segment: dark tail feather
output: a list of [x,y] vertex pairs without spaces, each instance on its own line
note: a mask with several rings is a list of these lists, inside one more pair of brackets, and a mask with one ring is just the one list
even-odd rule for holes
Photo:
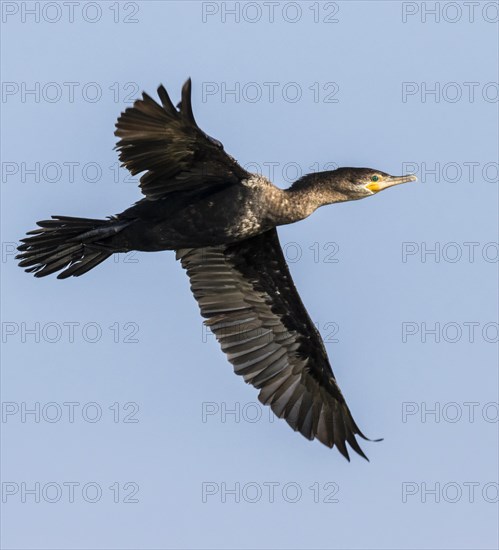
[[25,272],[34,273],[34,277],[42,277],[63,270],[58,276],[59,280],[72,276],[80,276],[99,264],[113,254],[115,250],[106,246],[102,241],[114,235],[128,225],[128,222],[120,222],[116,220],[102,220],[70,217],[64,216],[52,216],[52,220],[44,220],[36,223],[40,228],[27,233],[28,237],[21,239],[21,245],[17,248],[21,253],[15,257],[20,260],[19,266],[25,268]]

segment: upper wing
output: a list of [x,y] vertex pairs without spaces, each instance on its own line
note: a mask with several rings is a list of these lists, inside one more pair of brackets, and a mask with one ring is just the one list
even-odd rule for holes
[[316,438],[329,447],[336,445],[340,452],[349,460],[346,440],[357,453],[366,458],[355,438],[356,434],[367,440],[354,421],[334,377],[322,339],[311,320],[295,288],[280,246],[276,229],[238,243],[225,246],[178,250],[177,255],[190,278],[192,290],[207,324],[215,334],[236,373],[260,390],[259,401],[270,406],[276,415],[285,418],[289,425],[309,439]]
[[191,103],[191,82],[189,78],[182,88],[182,100],[177,111],[172,103],[164,86],[159,86],[158,92],[162,105],[160,105],[144,92],[142,99],[135,101],[133,107],[127,108],[117,120],[115,135],[121,138],[116,146],[120,153],[119,159],[132,175],[147,171],[140,179],[141,191],[150,199],[158,199],[174,191],[190,190],[194,188],[200,189],[213,185],[237,183],[250,176],[234,159],[224,152],[223,145],[203,132],[197,125],[193,115]]

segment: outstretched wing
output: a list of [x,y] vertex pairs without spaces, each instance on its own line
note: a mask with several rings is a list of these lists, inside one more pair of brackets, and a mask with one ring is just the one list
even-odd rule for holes
[[141,191],[150,199],[159,199],[172,192],[206,188],[215,185],[232,185],[250,176],[231,156],[225,152],[221,143],[204,133],[197,125],[193,115],[191,101],[191,80],[188,79],[182,89],[182,100],[178,109],[174,107],[165,88],[160,85],[158,93],[162,106],[145,93],[132,107],[126,109],[117,120],[115,135],[120,138],[116,147],[120,153],[119,158],[123,165],[134,175],[146,171],[140,180]]
[[295,288],[279,242],[276,229],[267,232],[244,241],[226,246],[178,250],[177,254],[190,279],[192,289],[206,323],[213,331],[236,372],[260,391],[258,400],[270,406],[276,415],[285,419],[292,428],[311,440],[316,438],[329,447],[335,446],[349,460],[346,442],[358,453],[366,458],[354,435],[366,439],[354,421],[334,377],[322,339],[311,320]]

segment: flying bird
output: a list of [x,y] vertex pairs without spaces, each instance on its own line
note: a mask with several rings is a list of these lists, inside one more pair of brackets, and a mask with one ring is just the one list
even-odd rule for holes
[[132,251],[153,251],[174,250],[189,278],[192,291],[207,325],[211,328],[236,373],[259,390],[258,399],[309,440],[317,439],[330,448],[335,446],[349,460],[347,445],[367,459],[356,438],[368,439],[357,426],[335,379],[322,338],[310,318],[295,287],[281,248],[276,227],[302,220],[324,205],[366,198],[392,186],[416,180],[413,175],[395,177],[381,171],[367,168],[346,168],[305,175],[283,191],[262,175],[247,172],[224,149],[222,144],[201,130],[194,119],[191,101],[191,79],[182,87],[181,102],[175,107],[163,85],[158,88],[159,103],[145,93],[118,117],[115,133],[120,162],[134,175],[142,173],[139,186],[145,197],[126,210],[105,220],[60,216],[37,222],[38,228],[28,233],[19,246],[19,265],[38,278],[60,271],[58,279],[83,275],[114,254]]

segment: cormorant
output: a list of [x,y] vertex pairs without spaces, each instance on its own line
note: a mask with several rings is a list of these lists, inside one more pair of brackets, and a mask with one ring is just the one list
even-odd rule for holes
[[191,103],[191,79],[183,85],[181,101],[175,108],[163,86],[157,88],[161,105],[146,94],[123,112],[116,122],[120,162],[134,175],[145,172],[140,179],[140,187],[145,197],[125,211],[106,220],[57,216],[36,223],[40,228],[29,232],[19,247],[19,265],[39,278],[61,270],[58,279],[80,276],[117,252],[174,250],[190,278],[191,288],[206,323],[213,331],[237,374],[260,391],[258,398],[309,440],[316,438],[329,447],[335,446],[349,460],[346,441],[357,453],[367,459],[354,436],[367,439],[357,426],[334,377],[322,339],[310,318],[295,288],[279,242],[276,226],[292,223],[306,218],[320,206],[365,198],[394,185],[416,180],[414,175],[395,177],[378,170],[363,168],[345,168],[306,175],[285,190],[279,189],[263,176],[247,172],[224,149],[222,144],[202,131],[194,119]]

